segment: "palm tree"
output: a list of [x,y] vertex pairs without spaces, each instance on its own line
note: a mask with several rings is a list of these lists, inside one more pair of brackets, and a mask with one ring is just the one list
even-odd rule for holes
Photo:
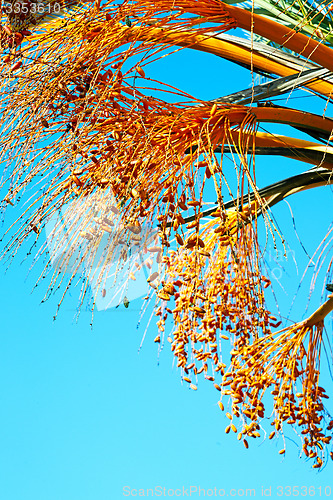
[[[307,319],[277,331],[281,323],[268,310],[265,297],[272,284],[263,271],[263,255],[258,227],[261,217],[275,241],[280,235],[270,211],[272,206],[295,192],[331,184],[333,159],[332,134],[333,120],[323,115],[274,104],[269,100],[301,88],[330,104],[333,90],[333,18],[330,2],[254,0],[254,4],[205,0],[127,0],[120,2],[40,3],[37,13],[33,3],[9,5],[6,24],[2,27],[1,160],[5,173],[2,185],[7,191],[2,206],[17,204],[28,185],[37,186],[15,225],[7,230],[9,237],[2,256],[13,257],[27,237],[39,241],[42,228],[60,207],[69,207],[53,231],[56,251],[62,250],[62,259],[51,269],[52,254],[42,275],[52,269],[48,294],[64,284],[59,306],[71,285],[81,282],[81,305],[85,299],[89,275],[97,279],[96,294],[105,294],[104,283],[110,265],[114,262],[117,244],[109,244],[99,253],[102,240],[139,244],[142,227],[158,228],[157,240],[147,248],[158,269],[148,277],[149,297],[154,299],[159,334],[154,341],[160,342],[167,318],[172,316],[173,328],[168,338],[184,380],[195,390],[194,379],[200,374],[213,383],[221,395],[220,408],[224,411],[223,396],[232,401],[226,433],[232,429],[245,446],[262,432],[262,417],[271,418],[274,429],[269,438],[282,434],[285,424],[290,424],[301,438],[303,454],[314,459],[314,469],[323,466],[333,424],[324,406],[325,390],[319,384],[321,352],[325,317],[333,310],[333,295]],[[149,63],[185,48],[206,52],[229,60],[270,81],[206,102],[149,77]],[[261,189],[256,188],[255,156],[263,154],[292,158],[308,164],[304,172]],[[261,131],[261,122],[288,125],[291,137]],[[230,153],[237,171],[237,186],[232,188],[222,161]],[[221,338],[233,342],[230,354],[219,346]],[[206,197],[214,188],[217,201],[212,208]],[[308,140],[292,137],[294,129],[308,135]],[[229,188],[230,201],[223,200],[222,186]],[[272,417],[264,412],[272,394]],[[36,252],[43,256],[48,248],[44,245]],[[222,350],[230,365],[222,362]],[[228,33],[238,27],[237,36]]]

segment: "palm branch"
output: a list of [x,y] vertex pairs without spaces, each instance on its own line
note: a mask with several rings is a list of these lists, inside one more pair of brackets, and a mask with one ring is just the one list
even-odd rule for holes
[[[159,246],[154,246],[159,272],[149,277],[150,296],[155,299],[159,343],[168,317],[172,317],[171,347],[185,380],[195,389],[192,379],[202,373],[221,392],[232,398],[232,418],[244,418],[239,440],[257,436],[265,410],[261,399],[267,387],[273,387],[276,432],[282,432],[286,414],[290,423],[307,427],[302,435],[304,453],[315,459],[315,469],[324,464],[324,451],[331,438],[329,424],[324,434],[308,421],[326,419],[323,390],[319,386],[319,365],[324,319],[332,310],[331,298],[309,319],[277,332],[277,321],[266,306],[266,295],[271,283],[264,273],[257,220],[260,215],[275,239],[279,235],[270,212],[272,205],[297,192],[331,184],[333,159],[332,140],[333,120],[325,115],[273,104],[270,100],[299,88],[329,102],[333,91],[332,17],[329,2],[284,2],[254,1],[254,13],[248,3],[178,0],[68,3],[60,12],[17,19],[11,16],[2,32],[1,102],[1,149],[3,208],[19,203],[27,187],[37,185],[17,221],[8,229],[2,257],[11,260],[25,241],[33,238],[33,249],[40,243],[43,228],[58,209],[69,204],[66,221],[71,236],[63,241],[62,221],[55,233],[66,253],[55,269],[51,268],[52,255],[47,257],[43,276],[51,269],[49,293],[63,286],[59,307],[71,286],[81,282],[81,306],[87,293],[87,277],[94,277],[101,285],[114,258],[114,245],[109,245],[100,257],[99,249],[103,238],[118,238],[129,244],[145,225],[159,227]],[[197,50],[227,59],[271,80],[211,101],[203,101],[183,91],[148,78],[151,62],[181,49]],[[289,157],[315,166],[311,169],[259,190],[252,164],[257,155]],[[237,192],[225,203],[220,192],[228,183],[221,158],[232,153],[238,177]],[[311,136],[311,141],[260,131],[261,123],[282,124]],[[219,345],[220,338],[232,341],[230,371],[222,359],[223,350]],[[210,184],[215,190],[217,202],[213,209],[206,210],[204,187]],[[294,388],[303,386],[299,397],[304,413],[296,416]],[[233,36],[226,32],[237,26],[247,32],[247,37]],[[120,216],[119,231],[114,231],[115,212]],[[36,253],[41,256],[48,254],[44,243]],[[195,187],[199,173],[203,178],[202,189]],[[86,275],[80,276],[81,262],[86,262]],[[69,264],[76,251],[75,265]],[[189,206],[195,212],[187,217]]]

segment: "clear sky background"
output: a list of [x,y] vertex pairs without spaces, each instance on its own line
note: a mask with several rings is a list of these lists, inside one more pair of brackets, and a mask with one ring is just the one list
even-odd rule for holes
[[[160,354],[153,340],[157,333],[152,321],[139,354],[138,350],[145,326],[137,327],[141,304],[139,299],[128,306],[95,313],[93,330],[89,327],[90,313],[83,310],[77,324],[73,319],[76,311],[75,296],[67,297],[55,323],[53,317],[60,297],[56,296],[41,305],[42,288],[30,293],[43,265],[40,261],[29,275],[30,262],[23,262],[26,246],[5,274],[5,265],[1,268],[0,386],[0,500],[121,500],[127,491],[159,487],[171,493],[183,488],[194,500],[210,493],[210,489],[225,490],[225,496],[246,496],[246,489],[254,489],[256,497],[262,497],[262,487],[274,498],[289,495],[288,487],[299,487],[299,496],[318,498],[333,497],[332,461],[319,473],[312,468],[312,463],[299,458],[299,440],[288,440],[285,458],[278,454],[283,441],[251,440],[248,451],[232,434],[225,435],[226,419],[217,406],[218,393],[209,382],[199,379],[198,391],[194,392],[181,382],[180,373],[173,364],[173,359],[168,343]],[[251,83],[250,73],[216,57],[187,50],[158,62],[147,71],[147,75],[176,86],[204,99],[211,99],[248,87]],[[288,205],[281,203],[273,211],[290,246],[289,261],[276,260],[271,243],[267,246],[266,258],[273,271],[279,268],[280,283],[275,283],[282,314],[286,316],[308,259],[296,237]],[[288,200],[293,210],[299,236],[308,253],[312,254],[332,223],[332,188],[326,187],[296,195]],[[263,157],[257,160],[258,187],[307,169],[306,165],[292,160]],[[290,316],[295,321],[303,318],[309,290],[309,281],[305,280]],[[323,101],[305,97],[287,101],[290,106],[306,105],[310,111],[321,113],[325,105]],[[309,312],[319,306],[325,282],[325,264],[316,285]],[[327,369],[323,369],[322,385],[332,393],[332,379]],[[19,211],[15,207],[9,210],[3,229]],[[332,324],[329,318],[326,323],[328,336],[332,336]],[[295,92],[293,96],[307,96],[301,92]],[[275,302],[271,299],[271,307],[275,312]],[[290,135],[302,136],[290,130]]]

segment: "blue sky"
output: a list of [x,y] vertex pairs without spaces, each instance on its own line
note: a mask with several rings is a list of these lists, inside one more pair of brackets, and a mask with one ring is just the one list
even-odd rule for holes
[[[156,328],[152,321],[139,354],[144,326],[137,327],[141,304],[140,300],[132,302],[129,307],[96,312],[92,331],[89,325],[90,313],[83,310],[77,323],[73,320],[76,309],[76,298],[69,296],[54,323],[53,318],[59,297],[53,297],[41,305],[42,289],[31,291],[41,268],[41,262],[28,274],[30,263],[22,261],[28,247],[24,247],[5,274],[5,265],[1,267],[1,287],[2,323],[0,340],[0,498],[6,500],[119,500],[155,487],[165,488],[176,496],[183,489],[195,499],[209,496],[214,489],[225,491],[225,496],[249,496],[246,490],[254,490],[256,498],[262,496],[262,487],[273,498],[288,496],[288,487],[295,487],[291,496],[309,496],[317,498],[333,495],[332,461],[319,473],[312,469],[311,463],[299,458],[298,441],[289,440],[285,458],[280,457],[281,441],[252,440],[248,451],[231,435],[225,435],[226,419],[217,406],[218,395],[212,385],[201,380],[195,393],[181,382],[180,373],[173,364],[173,358],[167,344],[159,356],[155,345]],[[191,51],[183,51],[154,64],[149,75],[176,86],[204,99],[211,99],[251,85],[251,76],[247,71],[213,56]],[[314,251],[331,223],[332,188],[321,188],[289,198],[299,235],[309,255]],[[273,212],[282,228],[295,260],[274,262],[273,248],[268,246],[266,256],[272,268],[282,265],[281,280],[275,286],[282,312],[287,314],[308,258],[296,238],[288,206],[282,202]],[[296,161],[263,157],[257,162],[258,187],[307,169],[306,165]],[[290,317],[296,320],[302,319],[307,302],[309,282],[305,280]],[[305,96],[305,100],[289,99],[288,106],[306,105],[308,109],[321,114],[325,103]],[[324,268],[309,307],[311,311],[319,305],[325,280]],[[332,381],[327,369],[323,369],[322,385],[330,392]],[[15,207],[5,220],[4,229],[19,210]],[[329,318],[326,328],[331,339],[332,325]]]

